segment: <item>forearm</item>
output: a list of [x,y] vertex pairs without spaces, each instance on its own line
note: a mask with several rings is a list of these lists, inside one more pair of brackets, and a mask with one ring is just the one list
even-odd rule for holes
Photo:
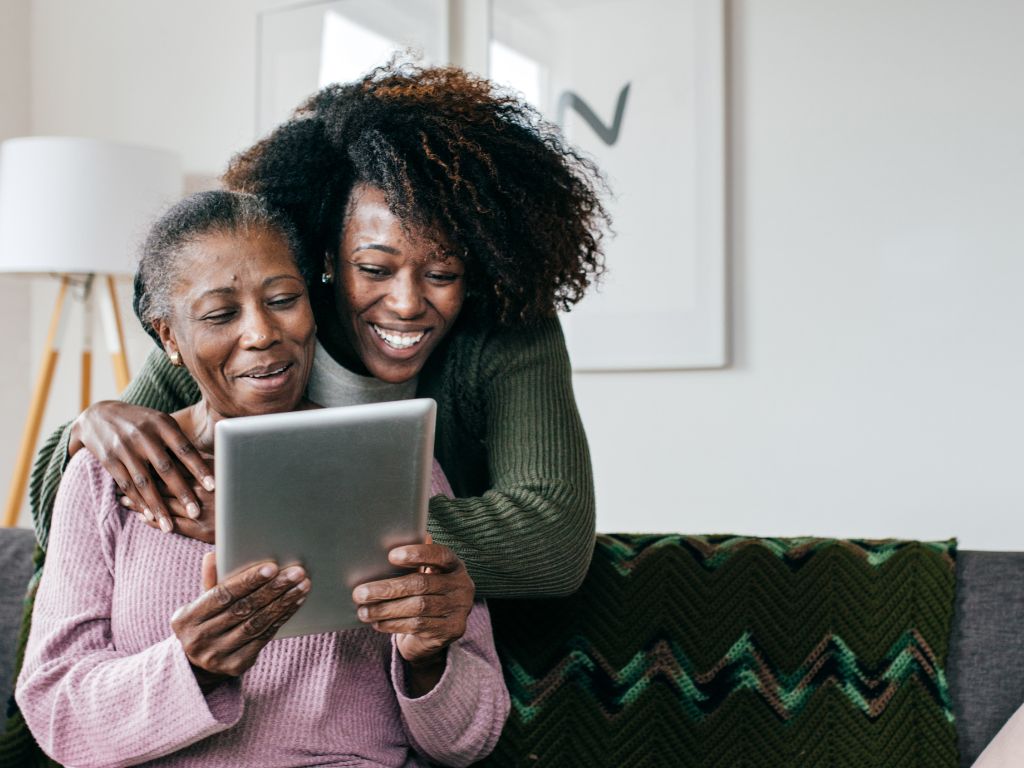
[[[595,531],[595,511],[591,463],[586,437],[574,398],[568,356],[558,321],[553,319],[530,329],[493,334],[484,345],[472,394],[479,402],[464,402],[459,406],[482,414],[477,426],[487,464],[477,462],[484,490],[480,495],[452,500],[434,499],[431,503],[431,528],[436,540],[453,548],[464,561],[482,597],[562,596],[574,592],[585,577],[592,553]],[[464,439],[461,455],[448,455],[455,473],[473,443]]]
[[436,658],[426,661],[420,661],[416,663],[404,662],[406,689],[410,698],[417,698],[430,692],[440,682],[446,668],[447,652],[439,653]]
[[430,530],[436,541],[452,548],[463,560],[481,598],[559,596],[574,593],[586,575],[593,551],[595,532],[593,497],[589,487],[578,488],[564,482],[522,483],[514,489],[488,491],[479,497],[463,499],[433,498],[430,507]]
[[30,648],[15,696],[28,726],[44,751],[60,763],[78,765],[132,765],[166,755],[235,724],[242,713],[242,698],[238,682],[226,683],[203,695],[177,638],[171,637],[134,655],[122,655],[113,650],[95,650],[87,652],[57,652],[54,647]]
[[392,675],[402,715],[403,725],[416,751],[441,764],[453,766],[469,765],[483,758],[492,751],[499,738],[511,705],[494,646],[487,607],[478,600],[471,611],[464,636],[448,648],[442,674],[434,686],[421,696],[414,696],[405,683],[405,666],[397,651],[393,650]]

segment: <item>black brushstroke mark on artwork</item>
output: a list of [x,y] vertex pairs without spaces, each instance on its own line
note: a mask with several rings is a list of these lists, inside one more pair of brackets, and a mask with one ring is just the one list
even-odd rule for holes
[[559,99],[557,111],[558,117],[558,124],[564,126],[566,113],[569,108],[574,109],[604,143],[611,146],[617,142],[622,123],[628,95],[631,83],[627,83],[620,91],[617,101],[614,118],[610,126],[606,126],[583,99],[572,91],[564,91]]

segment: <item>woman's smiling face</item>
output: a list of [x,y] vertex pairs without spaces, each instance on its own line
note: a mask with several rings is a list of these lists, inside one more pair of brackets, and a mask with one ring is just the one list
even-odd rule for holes
[[335,301],[347,341],[370,374],[383,381],[394,383],[404,382],[417,375],[433,351],[452,327],[461,309],[465,294],[464,267],[459,258],[445,255],[436,242],[404,229],[399,219],[390,211],[384,193],[376,187],[361,185],[353,189],[342,232],[338,258],[327,270],[334,273]]
[[178,280],[171,299],[172,317],[167,321],[154,323],[167,353],[179,352],[182,361],[199,386],[208,407],[224,418],[293,410],[301,400],[313,361],[315,325],[307,296],[306,285],[284,238],[276,232],[262,227],[242,232],[211,233],[200,237],[186,247],[177,266]]

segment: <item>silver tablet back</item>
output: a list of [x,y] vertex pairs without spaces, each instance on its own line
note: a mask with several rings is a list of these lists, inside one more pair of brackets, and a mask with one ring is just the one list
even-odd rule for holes
[[424,541],[432,468],[436,403],[431,399],[417,399],[393,402],[229,419],[217,423],[215,439],[217,562],[219,579],[254,561],[272,557],[280,566],[300,562],[308,572],[313,586],[305,603],[276,636],[285,637],[364,626],[356,617],[350,591],[358,584],[406,572],[389,565],[386,553],[395,546]]

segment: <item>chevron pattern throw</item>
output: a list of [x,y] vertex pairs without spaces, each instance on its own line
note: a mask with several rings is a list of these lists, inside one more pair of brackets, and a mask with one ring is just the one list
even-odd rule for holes
[[955,543],[630,535],[599,537],[590,573],[580,592],[567,599],[490,601],[492,618],[514,708],[497,749],[486,766],[779,767],[937,768],[958,766],[951,700],[945,670],[953,608]]

